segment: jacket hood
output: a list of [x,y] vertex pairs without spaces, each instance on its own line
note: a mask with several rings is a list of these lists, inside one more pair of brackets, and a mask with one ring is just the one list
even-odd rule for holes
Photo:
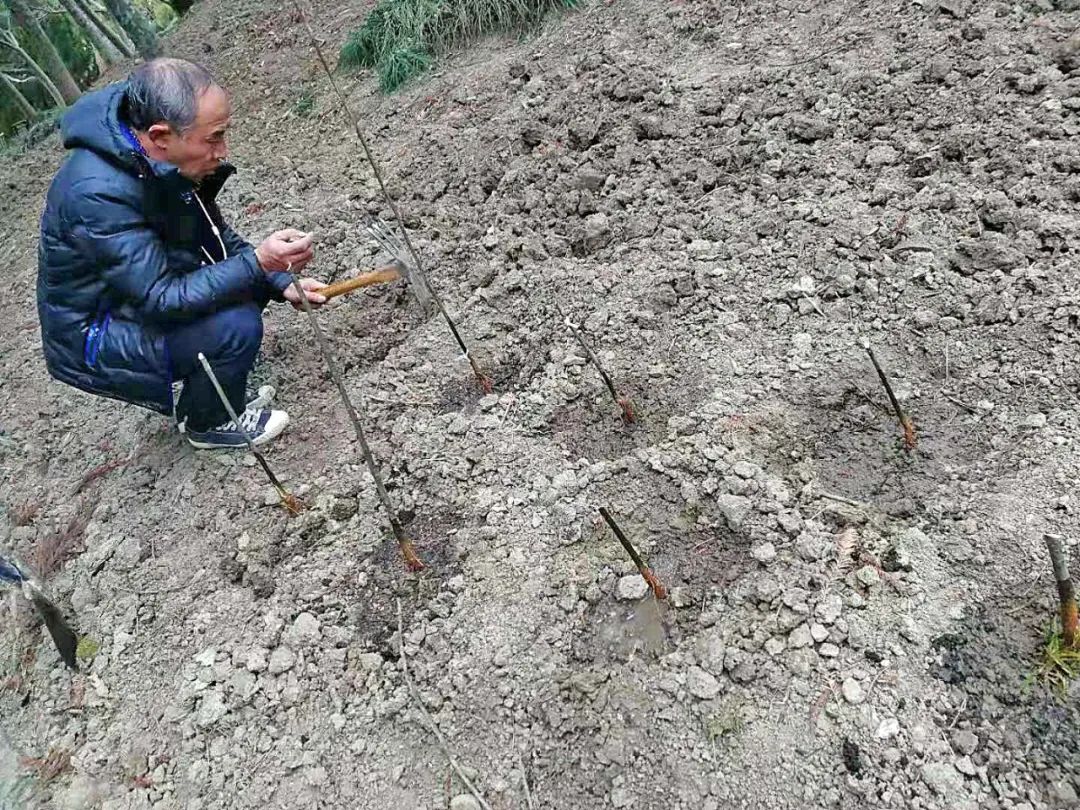
[[[175,165],[150,159],[133,148],[122,132],[120,113],[127,87],[127,81],[114,84],[82,96],[61,119],[61,132],[64,146],[68,149],[89,149],[124,170],[142,175],[147,167],[152,175],[174,182],[179,189],[192,187],[192,182],[181,176]],[[215,173],[203,179],[200,185],[214,197],[228,177],[236,171],[230,163],[224,163]]]
[[119,113],[126,89],[126,82],[121,82],[84,95],[70,109],[61,120],[61,131],[65,148],[70,149],[84,148],[92,151],[116,164],[133,171],[137,171],[140,157],[127,141],[121,131]]

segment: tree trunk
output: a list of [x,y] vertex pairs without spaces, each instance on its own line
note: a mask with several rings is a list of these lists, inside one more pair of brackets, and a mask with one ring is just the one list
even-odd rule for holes
[[72,0],[60,0],[61,4],[73,19],[86,34],[106,66],[110,65],[121,59],[123,55],[94,23],[80,6]]
[[145,59],[151,59],[157,56],[160,51],[158,37],[150,20],[131,4],[130,0],[105,0],[106,6],[132,40],[141,56]]
[[25,0],[8,0],[8,4],[17,25],[26,31],[29,36],[37,41],[38,48],[43,55],[41,68],[46,72],[54,85],[60,92],[64,105],[73,104],[81,95],[81,91],[59,54],[56,48],[27,4]]
[[16,104],[26,117],[28,123],[33,122],[37,117],[37,111],[33,106],[25,97],[13,81],[0,69],[0,85],[7,89],[9,93],[14,99]]
[[134,57],[136,52],[133,46],[121,32],[118,33],[94,6],[86,0],[67,0],[79,8],[86,16],[104,35],[117,50],[125,57]]
[[60,91],[50,77],[28,52],[20,46],[11,31],[2,31],[2,45],[16,53],[27,67],[34,75],[42,85],[45,90],[59,107],[65,107],[66,103]]

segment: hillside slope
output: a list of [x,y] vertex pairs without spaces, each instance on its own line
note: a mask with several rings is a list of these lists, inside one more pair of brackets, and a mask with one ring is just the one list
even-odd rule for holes
[[[429,570],[406,575],[306,321],[283,306],[271,310],[257,382],[272,382],[294,422],[270,460],[314,508],[287,520],[249,457],[192,452],[162,419],[50,383],[43,367],[33,294],[37,220],[49,178],[63,158],[57,140],[0,165],[3,276],[0,291],[0,541],[26,554],[66,533],[80,551],[49,582],[100,649],[81,675],[69,675],[25,613],[0,625],[0,720],[12,755],[71,752],[71,770],[33,789],[32,807],[437,809],[465,791],[409,694],[400,657],[402,644],[421,700],[493,809],[526,808],[544,808],[1051,808],[1075,806],[1080,786],[1080,697],[1026,684],[1055,605],[1042,532],[1079,536],[1076,518],[1080,200],[1080,16],[1049,3],[624,1],[592,4],[521,38],[493,38],[443,61],[434,75],[388,98],[369,75],[346,83],[438,286],[498,388],[481,398],[446,328],[396,287],[346,297],[320,315],[366,408],[373,447]],[[317,233],[319,277],[337,279],[383,260],[359,227],[364,212],[390,219],[288,3],[203,0],[168,41],[169,53],[203,61],[235,95],[234,160],[241,170],[222,198],[232,223],[252,240],[285,225]],[[614,379],[634,396],[641,423],[625,428],[555,307],[582,321]],[[642,598],[638,578],[596,512],[610,507],[673,592],[669,605]],[[860,338],[870,339],[919,431],[917,451],[908,455]],[[333,48],[363,19],[364,5],[315,2],[315,25]]]

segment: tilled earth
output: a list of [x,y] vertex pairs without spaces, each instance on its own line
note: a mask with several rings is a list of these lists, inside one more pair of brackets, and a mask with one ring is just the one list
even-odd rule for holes
[[[446,327],[396,286],[350,295],[322,313],[395,501],[428,569],[406,574],[342,409],[303,316],[275,306],[255,382],[273,384],[294,422],[269,459],[312,508],[288,519],[250,457],[193,452],[162,418],[50,383],[43,367],[33,294],[37,221],[48,180],[63,158],[57,139],[0,164],[3,278],[0,291],[0,543],[53,571],[48,583],[87,638],[81,672],[67,673],[26,609],[5,610],[0,642],[0,805],[62,808],[475,808],[447,750],[493,808],[1075,808],[1080,787],[1080,693],[1052,689],[1034,675],[1056,601],[1042,533],[1065,534],[1080,576],[1076,518],[1080,217],[1080,16],[1073,2],[651,2],[595,2],[523,36],[493,38],[443,60],[435,73],[393,97],[378,96],[372,76],[344,79],[436,286],[498,388],[482,396]],[[234,224],[254,240],[283,225],[317,233],[319,277],[340,278],[386,260],[361,231],[363,214],[390,217],[288,2],[203,0],[167,42],[169,53],[204,61],[234,93],[236,178],[222,200]],[[615,381],[633,398],[640,420],[627,427],[559,315],[559,305],[583,327]],[[655,603],[596,511],[608,506],[673,593]],[[331,49],[362,20],[366,5],[315,2],[312,16]],[[909,454],[861,340],[872,342],[919,434]]]

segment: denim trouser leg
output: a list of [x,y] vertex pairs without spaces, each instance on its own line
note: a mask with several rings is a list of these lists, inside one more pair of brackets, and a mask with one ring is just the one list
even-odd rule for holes
[[244,412],[247,378],[257,355],[263,335],[262,306],[255,302],[244,302],[217,311],[205,317],[171,330],[166,336],[173,379],[185,381],[184,389],[177,406],[177,418],[182,421],[186,418],[188,429],[196,431],[208,430],[228,422],[229,416],[198,359],[200,351],[205,355],[231,404],[239,415]]

